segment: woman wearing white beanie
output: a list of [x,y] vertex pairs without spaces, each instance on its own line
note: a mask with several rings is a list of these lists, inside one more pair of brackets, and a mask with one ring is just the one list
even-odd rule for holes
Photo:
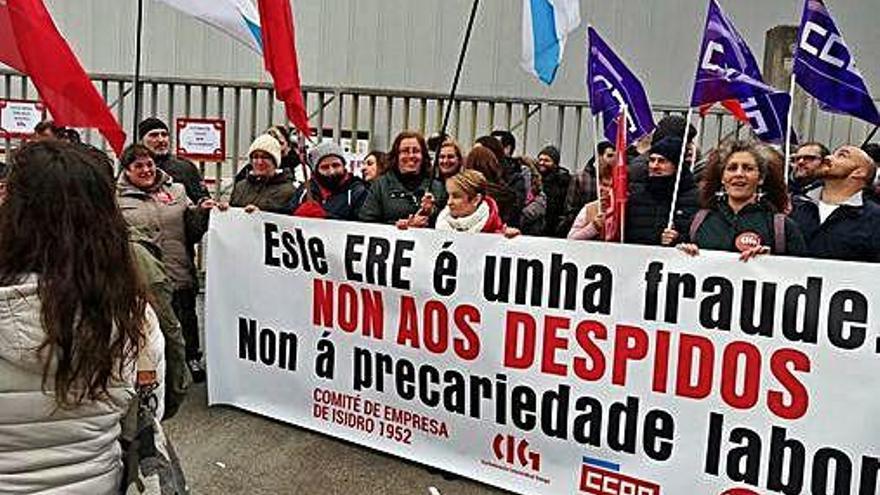
[[248,153],[251,169],[247,176],[235,184],[230,201],[230,206],[237,207],[243,207],[249,212],[260,210],[288,215],[291,211],[295,189],[289,171],[279,169],[282,157],[281,145],[276,138],[268,134],[259,135],[252,143]]

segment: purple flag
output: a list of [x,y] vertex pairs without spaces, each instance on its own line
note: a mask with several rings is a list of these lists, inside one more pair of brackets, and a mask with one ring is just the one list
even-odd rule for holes
[[795,53],[793,70],[798,84],[821,103],[823,108],[832,111],[851,115],[876,125],[880,125],[880,116],[861,75],[855,67],[854,58],[846,45],[829,12],[821,0],[806,0],[802,19],[798,35],[798,45]]
[[[785,123],[787,119],[791,98],[787,93],[779,91],[777,92],[758,96],[740,101],[742,107],[749,119],[749,123],[758,139],[764,142],[779,144],[785,142]],[[797,137],[792,131],[792,142],[797,144]]]
[[604,136],[611,142],[615,142],[617,130],[617,117],[623,104],[627,105],[628,117],[627,141],[632,142],[653,131],[655,125],[649,102],[643,86],[622,61],[600,37],[593,28],[588,27],[589,51],[587,63],[587,83],[592,115],[602,114],[604,127]]
[[759,95],[772,93],[778,91],[763,82],[756,62],[747,45],[715,0],[710,0],[705,29],[701,47],[699,62],[692,93],[691,108],[727,100],[745,100]]

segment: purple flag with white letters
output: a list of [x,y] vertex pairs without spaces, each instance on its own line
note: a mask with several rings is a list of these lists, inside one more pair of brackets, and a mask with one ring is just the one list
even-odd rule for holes
[[765,94],[773,93],[777,90],[763,82],[756,61],[745,42],[715,0],[710,0],[705,29],[701,47],[699,62],[692,93],[691,108],[727,100],[744,100]]
[[589,50],[587,62],[587,83],[592,115],[602,114],[604,127],[604,135],[610,142],[615,142],[617,130],[617,118],[624,103],[627,107],[627,141],[632,142],[653,131],[655,124],[646,93],[641,83],[604,41],[593,28],[588,27]]
[[[740,101],[741,106],[749,119],[749,123],[757,138],[763,142],[780,144],[785,142],[785,123],[787,119],[791,99],[788,93],[779,91],[771,94],[760,95]],[[792,142],[797,144],[797,137],[793,130],[792,135]]]
[[798,43],[794,59],[794,72],[797,83],[820,102],[823,108],[827,110],[851,115],[876,125],[880,125],[880,116],[861,75],[856,68],[853,55],[846,45],[829,12],[821,0],[806,0],[802,19],[797,39]]

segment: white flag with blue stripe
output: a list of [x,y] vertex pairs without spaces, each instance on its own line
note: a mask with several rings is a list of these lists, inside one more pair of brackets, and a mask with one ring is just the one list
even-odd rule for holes
[[580,25],[580,15],[579,0],[523,0],[523,38],[522,65],[525,70],[533,74],[549,86],[553,81],[563,56],[565,42],[568,35]]
[[253,50],[258,54],[262,54],[262,40],[259,16],[256,6],[252,0],[157,0],[162,3],[189,15],[228,34]]

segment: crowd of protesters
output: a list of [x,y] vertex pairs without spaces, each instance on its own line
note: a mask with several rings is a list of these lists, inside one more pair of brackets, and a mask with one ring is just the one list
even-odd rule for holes
[[[38,448],[45,470],[25,470],[0,482],[0,492],[76,486],[84,493],[102,493],[119,483],[117,437],[126,399],[123,390],[144,367],[158,371],[161,394],[158,417],[173,417],[193,380],[204,381],[196,302],[199,285],[194,248],[205,233],[211,211],[233,207],[303,217],[389,224],[401,229],[434,228],[447,231],[602,241],[613,194],[611,176],[619,154],[627,156],[629,184],[623,239],[625,243],[674,247],[694,256],[704,249],[739,252],[742,260],[772,254],[867,262],[880,261],[880,206],[876,199],[878,145],[842,146],[832,152],[821,143],[804,143],[794,150],[789,178],[781,152],[756,142],[730,141],[704,152],[694,142],[695,133],[680,116],[668,116],[643,145],[618,152],[610,142],[598,143],[596,155],[578,171],[568,171],[556,146],[546,145],[535,157],[515,156],[516,138],[507,130],[481,136],[468,151],[448,135],[428,139],[416,132],[400,132],[388,151],[370,151],[359,170],[354,170],[347,155],[335,142],[320,143],[302,154],[287,128],[276,126],[255,138],[249,148],[247,161],[237,174],[228,202],[210,197],[196,165],[172,155],[167,124],[149,117],[138,128],[138,142],[123,150],[116,168],[104,153],[80,141],[76,132],[41,123],[34,141],[19,148],[0,169],[0,296],[4,303],[0,319],[20,330],[0,333],[0,373],[14,381],[15,401],[0,395],[0,445],[0,468],[11,473]],[[81,459],[66,456],[71,444],[81,445]],[[64,421],[48,421],[55,409],[63,411]]]

